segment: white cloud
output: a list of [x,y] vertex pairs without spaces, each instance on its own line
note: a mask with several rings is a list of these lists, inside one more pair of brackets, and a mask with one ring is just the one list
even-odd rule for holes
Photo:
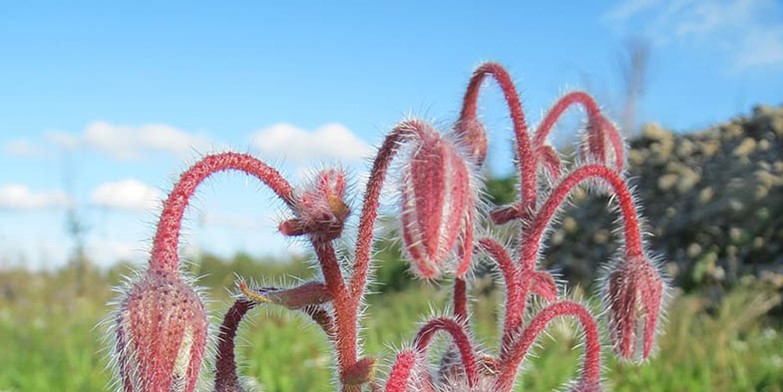
[[171,153],[180,158],[187,158],[193,150],[206,151],[211,144],[209,139],[205,135],[188,133],[168,125],[158,124],[151,124],[135,127],[111,124],[107,122],[98,121],[91,124],[86,128],[82,137],[87,145],[118,159],[131,159],[136,158],[151,150]]
[[618,4],[604,15],[604,20],[613,21],[624,20],[640,12],[656,5],[660,0],[627,0]]
[[100,185],[92,192],[91,199],[92,203],[99,206],[116,209],[142,211],[150,210],[159,207],[163,196],[162,192],[155,188],[135,179],[121,180],[123,181],[105,183]]
[[48,131],[43,135],[47,141],[55,146],[65,150],[71,150],[76,149],[80,145],[80,141],[78,137],[72,134],[66,132],[60,131]]
[[318,128],[312,132],[307,131],[285,123],[280,123],[260,130],[251,135],[251,143],[262,153],[268,156],[282,156],[293,161],[304,162],[321,159],[330,159],[335,158],[347,161],[356,161],[371,155],[373,148],[360,139],[347,128],[340,124],[329,124]]
[[676,0],[672,1],[648,0],[627,0],[620,2],[604,14],[604,22],[623,26],[637,34],[641,31],[660,46],[675,45],[685,45],[707,50],[717,50],[729,57],[732,70],[741,71],[758,67],[783,67],[783,6],[773,0]]
[[24,185],[18,184],[11,184],[0,187],[0,208],[11,209],[32,209],[51,208],[66,207],[70,205],[71,200],[65,192],[57,190],[38,192],[34,192]]
[[37,146],[23,139],[9,141],[3,144],[3,152],[9,156],[22,157],[33,157],[38,156],[43,154],[43,151]]

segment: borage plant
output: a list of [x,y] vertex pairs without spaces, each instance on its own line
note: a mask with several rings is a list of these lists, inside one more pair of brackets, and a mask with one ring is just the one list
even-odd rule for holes
[[[341,236],[350,212],[346,199],[346,174],[337,168],[320,171],[308,184],[296,190],[274,169],[250,155],[229,152],[207,156],[183,173],[164,203],[147,270],[123,290],[113,322],[115,338],[114,351],[120,389],[127,392],[194,391],[207,352],[209,327],[201,295],[178,270],[178,240],[183,214],[198,184],[214,173],[235,169],[256,177],[273,190],[290,211],[290,218],[278,226],[284,236],[302,236],[311,244],[320,267],[320,278],[294,287],[249,287],[240,280],[241,294],[225,316],[219,330],[214,370],[214,391],[243,391],[236,369],[233,344],[240,320],[254,307],[275,305],[302,312],[320,327],[334,350],[335,382],[342,391],[512,391],[525,356],[553,319],[574,317],[580,325],[584,349],[579,375],[565,387],[572,391],[598,391],[603,389],[601,379],[602,344],[596,319],[583,303],[568,298],[550,273],[539,268],[547,232],[571,192],[580,185],[611,195],[619,217],[618,231],[622,244],[616,258],[607,264],[600,285],[612,349],[621,359],[643,361],[652,354],[667,289],[656,262],[645,249],[637,205],[625,179],[625,149],[622,137],[589,95],[577,91],[566,95],[553,106],[534,133],[530,135],[516,90],[507,72],[496,63],[480,65],[469,82],[460,116],[450,132],[444,136],[423,120],[411,119],[398,124],[386,137],[375,158],[365,192],[353,254],[339,258],[333,242]],[[424,322],[411,344],[400,351],[386,376],[375,373],[377,357],[362,354],[359,326],[373,254],[374,230],[382,189],[391,164],[397,155],[401,155],[400,212],[402,241],[414,275],[433,280],[453,274],[453,314]],[[487,151],[487,136],[476,114],[480,87],[487,76],[494,77],[504,93],[513,125],[520,189],[519,200],[511,205],[489,208],[478,202],[481,183],[479,176]],[[472,262],[482,252],[496,265],[506,293],[501,338],[496,350],[479,350],[472,338],[467,292]],[[587,120],[575,165],[566,165],[545,138],[561,115],[574,104],[586,108]],[[518,239],[509,247],[490,236],[477,236],[484,212],[495,225],[514,224]],[[438,331],[448,334],[453,342],[437,367],[428,363],[427,349]],[[529,306],[535,296],[543,306]]]

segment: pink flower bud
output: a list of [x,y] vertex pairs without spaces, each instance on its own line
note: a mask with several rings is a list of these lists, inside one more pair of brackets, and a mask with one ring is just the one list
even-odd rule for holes
[[344,201],[346,186],[345,174],[342,170],[334,169],[328,169],[318,173],[314,181],[297,195],[294,207],[296,218],[281,223],[279,229],[284,235],[291,236],[310,234],[324,241],[328,241],[338,238],[341,234],[346,220],[350,212],[348,205]]
[[624,169],[624,153],[625,145],[619,133],[614,125],[602,115],[597,114],[588,120],[587,128],[583,136],[583,140],[579,148],[579,154],[581,162],[602,164],[619,173]]
[[467,146],[470,154],[473,158],[478,166],[482,166],[487,154],[487,140],[486,133],[483,126],[479,120],[473,116],[469,116],[460,119],[454,126],[454,131]]
[[[413,262],[414,271],[423,278],[433,279],[438,277],[446,260],[463,230],[472,230],[472,227],[463,227],[466,222],[471,222],[470,211],[475,203],[468,164],[451,141],[443,138],[432,127],[426,127],[421,133],[420,139],[414,149],[410,158],[404,166],[401,192],[402,212],[402,230],[404,246]],[[462,239],[473,238],[468,235],[462,235]],[[465,250],[473,248],[463,244]]]
[[120,374],[124,392],[192,392],[195,388],[206,345],[208,323],[203,304],[194,289],[184,283],[176,273],[151,268],[141,279],[131,286],[121,303],[116,319],[116,348]]
[[608,276],[605,282],[606,298],[609,308],[610,335],[615,351],[621,358],[629,360],[645,360],[650,356],[655,339],[658,321],[662,306],[665,284],[660,274],[651,261],[646,258],[639,256],[618,262]]

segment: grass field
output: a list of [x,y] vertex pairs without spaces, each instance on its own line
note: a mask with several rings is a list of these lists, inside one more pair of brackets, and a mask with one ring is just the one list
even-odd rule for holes
[[[96,326],[109,310],[106,304],[113,296],[111,286],[119,282],[123,267],[107,273],[92,272],[84,278],[84,293],[79,296],[72,270],[33,274],[22,271],[0,272],[0,391],[108,391],[111,376],[106,366],[102,329]],[[642,367],[608,361],[605,375],[611,390],[619,391],[783,391],[783,330],[764,316],[780,300],[777,293],[748,284],[726,296],[719,307],[711,307],[698,295],[678,296],[670,309],[668,324],[657,357]],[[242,325],[239,355],[243,362],[243,374],[266,391],[332,391],[330,368],[331,356],[320,332],[302,317],[277,310],[254,310],[249,322]],[[425,285],[415,285],[407,290],[374,295],[370,299],[363,335],[367,352],[381,354],[381,374],[386,371],[393,356],[391,349],[412,338],[419,323],[434,310],[443,309],[448,299],[447,290]],[[519,391],[549,391],[571,378],[580,353],[575,334],[564,323],[551,329],[552,339],[544,339],[535,359],[527,363]],[[230,304],[225,287],[232,287],[233,275],[228,271],[235,270],[245,276],[281,276],[290,272],[300,275],[307,272],[302,266],[262,265],[246,262],[211,271],[201,283],[210,288],[211,309],[216,321]],[[476,297],[472,307],[477,338],[489,352],[496,350],[497,321],[499,314],[500,292]],[[196,265],[197,273],[205,273]]]

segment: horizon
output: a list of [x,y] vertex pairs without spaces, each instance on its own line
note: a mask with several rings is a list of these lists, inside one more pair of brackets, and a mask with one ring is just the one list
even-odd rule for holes
[[[589,90],[615,121],[621,122],[624,84],[621,63],[632,40],[649,44],[650,58],[643,91],[630,132],[649,121],[679,132],[695,131],[749,113],[756,104],[783,105],[783,4],[772,0],[693,1],[629,0],[574,5],[564,10],[552,4],[519,5],[509,1],[485,6],[463,2],[448,8],[407,2],[391,5],[315,4],[301,10],[289,5],[245,4],[231,8],[200,8],[183,2],[141,6],[108,4],[74,7],[56,3],[18,4],[6,7],[0,31],[0,46],[5,54],[0,73],[0,162],[5,168],[0,178],[0,265],[50,269],[63,266],[75,247],[66,227],[70,209],[84,228],[86,252],[100,268],[122,259],[144,263],[160,204],[179,173],[205,153],[227,149],[250,153],[279,168],[295,186],[305,173],[336,161],[354,173],[356,184],[362,185],[374,147],[395,123],[412,114],[432,120],[444,131],[455,118],[472,69],[483,60],[495,60],[507,67],[520,90],[529,124],[534,125],[551,103],[569,89]],[[281,208],[268,191],[241,175],[223,175],[200,188],[187,214],[181,241],[189,255],[207,252],[224,258],[242,251],[255,257],[278,257],[307,250],[275,233]],[[494,85],[481,100],[481,115],[491,137],[489,163],[495,176],[511,173],[510,124],[500,92]],[[554,134],[552,141],[561,144],[574,138],[581,117],[573,113]],[[354,194],[354,212],[362,199]]]

